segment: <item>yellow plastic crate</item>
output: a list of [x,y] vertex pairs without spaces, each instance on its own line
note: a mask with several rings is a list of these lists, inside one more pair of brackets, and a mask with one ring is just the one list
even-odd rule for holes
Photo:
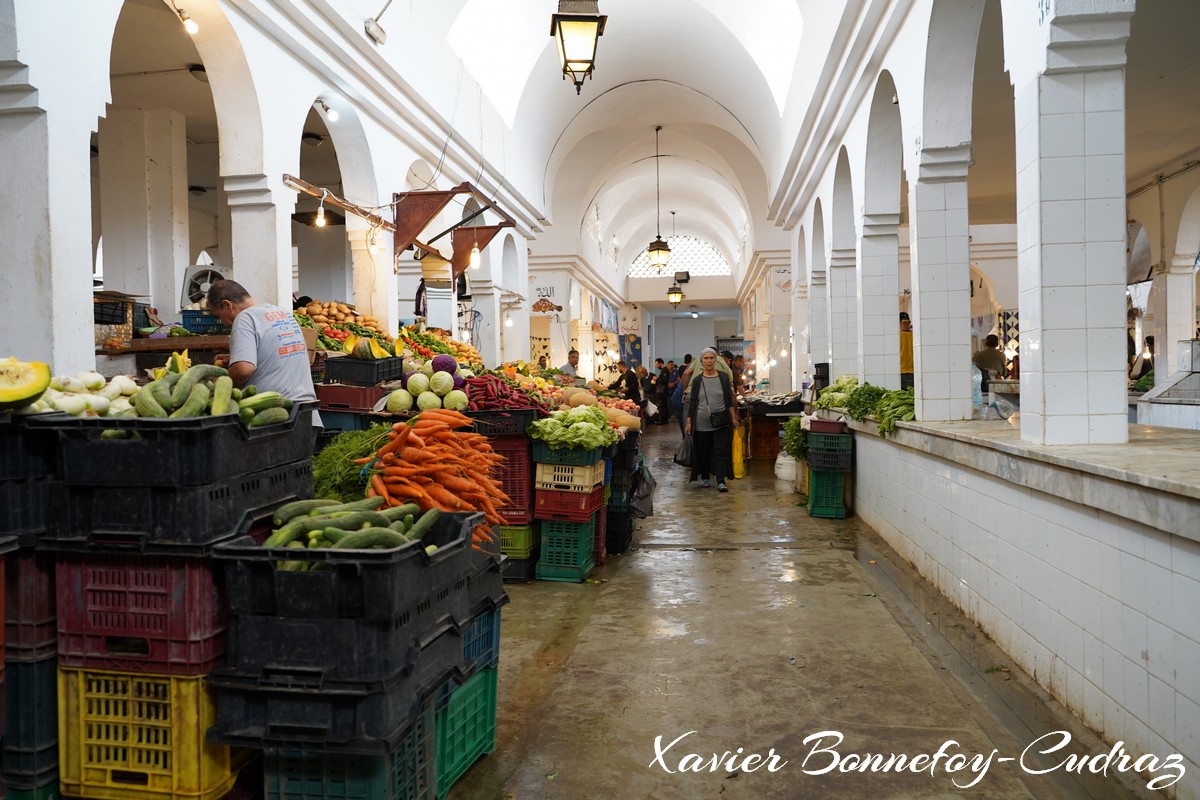
[[584,466],[544,463],[536,463],[535,487],[544,490],[579,492],[584,493],[593,491],[596,486],[604,482],[605,466],[602,460],[594,465]]
[[176,676],[58,668],[59,769],[62,794],[68,796],[94,798],[98,800],[128,800],[132,796],[192,800],[216,800],[231,790],[237,775],[230,747],[206,743],[205,733],[216,721],[215,693],[205,685],[205,676]]

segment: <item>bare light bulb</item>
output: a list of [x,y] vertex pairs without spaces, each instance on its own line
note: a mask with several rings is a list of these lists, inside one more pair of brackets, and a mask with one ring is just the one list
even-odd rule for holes
[[505,327],[513,327],[513,321],[510,315],[506,315],[505,322]]
[[326,222],[325,211],[322,203],[317,209],[316,216],[314,223],[315,227],[326,227]]
[[469,256],[469,267],[473,270],[479,270],[481,262],[480,254],[480,250],[477,244],[472,249]]
[[376,255],[379,250],[377,242],[375,235],[372,234],[369,239],[369,247],[368,247],[370,255]]
[[787,357],[788,355],[788,351],[786,348],[782,348],[784,349],[781,349],[779,354],[781,358],[783,357]]
[[194,36],[199,33],[199,26],[187,13],[181,9],[179,12],[179,16],[187,33]]

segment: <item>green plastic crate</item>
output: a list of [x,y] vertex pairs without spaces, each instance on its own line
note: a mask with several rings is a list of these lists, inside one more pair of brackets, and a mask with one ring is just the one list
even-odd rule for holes
[[8,787],[6,796],[7,800],[61,800],[61,796],[59,792],[59,783],[55,780],[45,785],[31,789],[20,789]]
[[808,501],[807,506],[810,516],[822,518],[846,518],[846,509],[844,503],[844,473],[820,471],[808,469]]
[[499,532],[501,552],[513,559],[521,559],[528,558],[540,541],[539,529],[533,524],[524,526],[497,526],[496,530]]
[[265,751],[265,797],[269,800],[431,800],[436,796],[437,776],[435,761],[437,743],[433,697],[426,701],[413,729],[390,754],[377,756],[350,754]]
[[453,691],[446,707],[436,713],[436,735],[437,795],[439,799],[446,797],[453,786],[480,756],[490,753],[495,749],[498,670],[493,668],[481,671]]
[[590,449],[570,448],[552,449],[545,442],[538,440],[533,440],[532,454],[534,462],[539,463],[572,465],[579,466],[588,466],[596,464],[602,459],[603,448]]
[[588,522],[569,522],[554,520],[544,520],[539,523],[541,530],[541,550],[535,573],[536,579],[578,582],[584,580],[594,567],[594,547],[596,516],[594,513]]

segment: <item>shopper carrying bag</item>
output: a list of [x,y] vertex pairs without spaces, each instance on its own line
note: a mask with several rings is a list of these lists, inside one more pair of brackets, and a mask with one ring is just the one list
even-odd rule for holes
[[726,479],[732,475],[732,450],[733,430],[738,424],[738,415],[731,383],[729,376],[717,368],[718,355],[714,348],[707,348],[701,355],[700,361],[703,371],[692,378],[689,390],[688,412],[685,433],[694,436],[694,447],[691,480],[700,480],[701,489],[711,487],[710,475],[716,479],[718,491],[727,492]]

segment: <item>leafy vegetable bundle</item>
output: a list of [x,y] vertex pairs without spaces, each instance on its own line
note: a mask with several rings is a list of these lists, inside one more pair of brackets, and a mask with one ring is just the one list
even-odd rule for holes
[[596,406],[582,405],[568,409],[563,409],[553,412],[548,418],[535,421],[527,431],[529,438],[544,441],[552,449],[578,448],[585,449],[594,449],[611,445],[617,441],[618,435],[610,425],[606,412]]

